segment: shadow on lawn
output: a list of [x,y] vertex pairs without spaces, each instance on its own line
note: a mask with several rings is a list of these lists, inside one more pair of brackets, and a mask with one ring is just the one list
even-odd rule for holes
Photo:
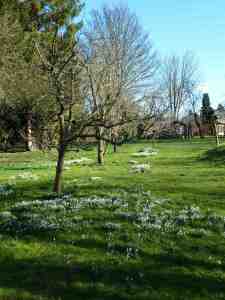
[[[214,267],[212,263],[204,263],[181,256],[171,255],[146,255],[144,260],[138,260],[137,262],[124,260],[119,263],[109,258],[103,262],[95,259],[92,262],[91,255],[89,261],[68,264],[59,262],[60,257],[40,257],[38,259],[26,259],[22,260],[8,257],[1,261],[0,278],[0,284],[2,288],[17,289],[21,289],[39,296],[46,296],[51,299],[80,300],[92,300],[102,299],[107,300],[124,299],[174,299],[193,299],[198,296],[202,299],[210,299],[220,292],[225,298],[225,286],[223,281],[215,278],[212,271]],[[197,267],[201,266],[201,273],[192,272]]]
[[27,165],[19,166],[15,164],[8,164],[5,166],[2,164],[1,168],[0,166],[0,171],[30,171],[39,170],[37,171],[46,170],[52,170],[53,167],[54,169],[54,166],[50,168],[50,167],[46,165],[45,167],[45,165],[41,166],[40,164],[40,166],[36,166],[32,165],[32,163],[29,165]]
[[208,150],[204,153],[203,154],[200,159],[201,161],[206,162],[214,163],[216,165],[223,165],[225,161],[225,145],[221,145],[221,146],[213,148],[213,149]]
[[[133,192],[133,187],[129,186],[127,187],[125,186],[126,182],[125,183],[119,182],[120,183],[111,184],[104,182],[92,182],[87,180],[84,185],[80,185],[76,183],[70,182],[64,182],[63,194],[71,194],[75,197],[105,196],[111,193],[118,192],[119,189],[129,192]],[[32,199],[36,200],[36,198],[45,200],[50,199],[57,197],[57,195],[52,192],[53,182],[53,177],[52,180],[38,181],[31,181],[23,182],[15,187],[15,194],[12,199],[13,201],[32,200]],[[7,198],[10,200],[10,197]]]

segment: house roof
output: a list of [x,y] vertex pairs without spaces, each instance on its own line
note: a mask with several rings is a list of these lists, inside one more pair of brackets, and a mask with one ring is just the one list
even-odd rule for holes
[[225,110],[215,110],[215,114],[218,120],[223,121],[225,121]]

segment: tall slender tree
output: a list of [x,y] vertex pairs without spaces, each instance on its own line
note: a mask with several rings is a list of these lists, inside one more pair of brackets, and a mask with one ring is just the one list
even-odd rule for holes
[[[97,153],[99,163],[103,164],[104,142],[106,133],[113,128],[131,121],[130,114],[126,113],[126,109],[123,104],[125,99],[130,98],[133,102],[140,103],[144,98],[145,90],[150,87],[158,65],[158,61],[156,52],[153,47],[151,39],[143,30],[136,15],[129,10],[126,6],[113,6],[107,5],[100,9],[92,12],[90,21],[84,31],[85,41],[85,51],[87,66],[87,77],[89,85],[89,101],[91,109],[97,113],[99,121],[96,125]],[[119,119],[114,117],[114,111],[116,107],[120,108],[124,107],[124,113],[120,110]]]
[[[65,152],[70,142],[76,138],[76,133],[82,131],[83,127],[81,121],[82,117],[77,114],[81,106],[81,76],[82,68],[80,62],[80,56],[77,43],[76,33],[80,30],[81,24],[74,22],[74,17],[78,16],[82,7],[80,1],[68,1],[67,7],[65,1],[53,1],[60,5],[57,8],[56,12],[63,10],[63,14],[56,14],[52,23],[46,29],[47,35],[40,33],[40,38],[35,41],[36,52],[41,63],[41,68],[48,78],[49,88],[49,93],[55,102],[54,118],[56,119],[58,132],[58,143],[57,147],[58,155],[53,191],[57,193],[61,193],[62,187],[62,177],[63,173]],[[54,5],[50,7],[54,10],[55,6]]]
[[195,56],[191,52],[187,52],[181,57],[174,55],[170,56],[165,59],[162,64],[161,75],[162,73],[162,87],[164,95],[168,103],[169,110],[170,114],[171,124],[179,120],[180,114],[185,105],[189,100],[194,91],[198,86],[198,67]]

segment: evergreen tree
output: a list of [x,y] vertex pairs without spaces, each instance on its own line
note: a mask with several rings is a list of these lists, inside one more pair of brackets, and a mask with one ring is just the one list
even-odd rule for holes
[[[81,24],[74,24],[73,20],[79,13],[82,6],[80,1],[68,0],[23,0],[25,1],[14,0],[8,1],[0,0],[0,22],[2,30],[0,35],[1,49],[0,73],[2,78],[0,84],[8,103],[11,102],[10,107],[20,107],[24,113],[22,119],[27,121],[26,127],[20,129],[26,142],[26,146],[27,150],[32,150],[34,145],[33,131],[37,118],[44,121],[43,126],[39,124],[43,129],[48,119],[48,110],[52,111],[54,103],[51,96],[47,95],[46,74],[42,73],[38,65],[40,65],[39,59],[35,54],[35,42],[41,40],[47,48],[51,46],[55,37],[55,32],[60,33],[57,37],[61,42],[59,46],[64,56],[66,50],[74,40],[75,32],[80,28]],[[57,57],[51,56],[51,63],[55,63],[52,61]],[[45,102],[45,110],[42,109]]]
[[218,104],[217,111],[220,112],[224,112],[225,111],[225,107],[221,104]]
[[84,5],[78,0],[9,0],[11,1],[0,0],[0,14],[4,13],[7,11],[17,16],[22,26],[25,31],[32,31],[36,30],[41,31],[53,31],[55,28],[57,26],[64,28],[69,26],[70,28],[75,27],[72,21],[75,17],[79,16],[80,11]]
[[206,93],[204,94],[203,95],[202,103],[201,114],[201,119],[203,124],[208,124],[208,125],[212,124],[215,120],[216,116],[215,115],[214,109],[211,107],[210,103],[210,99],[208,94]]

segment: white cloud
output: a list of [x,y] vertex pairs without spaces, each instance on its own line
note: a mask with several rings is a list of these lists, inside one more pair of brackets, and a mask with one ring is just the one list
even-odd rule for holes
[[198,87],[198,91],[202,93],[209,93],[209,87],[207,83],[201,83]]

